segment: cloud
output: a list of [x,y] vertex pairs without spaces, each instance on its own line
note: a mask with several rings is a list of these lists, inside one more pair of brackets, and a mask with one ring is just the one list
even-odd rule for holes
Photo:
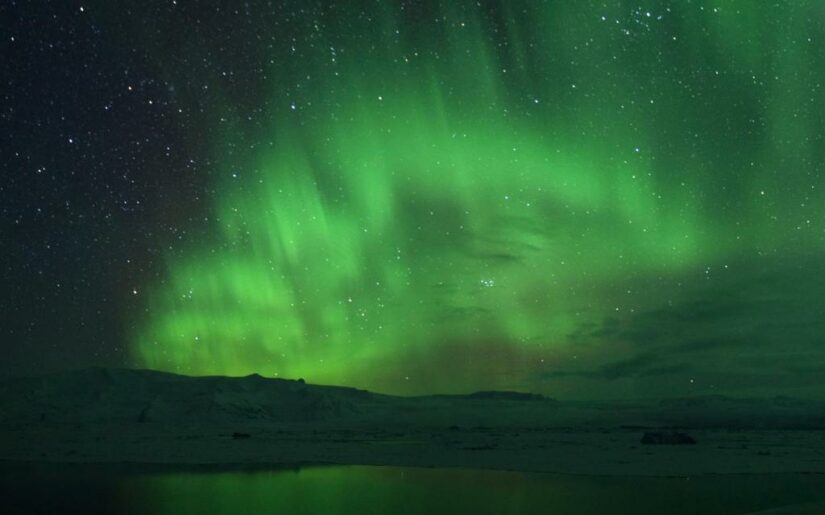
[[593,350],[587,359],[567,360],[565,365],[539,372],[536,379],[543,381],[577,378],[595,382],[613,382],[619,380],[660,380],[668,376],[693,377],[715,377],[717,383],[742,387],[763,385],[767,377],[777,385],[810,386],[813,376],[811,363],[825,363],[825,299],[821,298],[824,279],[822,260],[800,259],[794,262],[771,262],[740,267],[738,271],[712,281],[701,282],[676,302],[669,299],[661,305],[623,317],[611,314],[598,323],[582,324],[569,340],[575,348]]

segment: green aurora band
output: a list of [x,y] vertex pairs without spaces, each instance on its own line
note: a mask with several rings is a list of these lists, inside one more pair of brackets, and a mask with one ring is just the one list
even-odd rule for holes
[[589,329],[692,298],[698,285],[757,254],[821,251],[822,194],[817,176],[823,156],[823,113],[811,107],[824,99],[823,24],[814,23],[818,2],[779,2],[780,8],[733,1],[612,3],[594,2],[444,2],[415,6],[371,1],[367,19],[360,8],[311,4],[304,15],[284,22],[305,39],[275,38],[259,56],[269,75],[256,126],[246,122],[241,104],[227,92],[213,144],[223,175],[215,184],[213,236],[181,254],[169,256],[166,277],[148,289],[146,316],[135,331],[132,350],[141,366],[193,374],[275,375],[403,393],[505,388],[558,391],[558,383],[540,374],[623,355],[622,339],[598,338]]

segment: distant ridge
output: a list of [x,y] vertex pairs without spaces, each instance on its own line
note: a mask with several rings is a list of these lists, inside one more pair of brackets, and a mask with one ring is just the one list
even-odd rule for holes
[[[150,370],[94,368],[33,377],[0,380],[0,460],[61,462],[277,465],[320,463],[469,467],[570,473],[680,475],[703,473],[807,472],[825,473],[825,441],[821,436],[825,423],[825,403],[786,398],[740,399],[718,396],[631,402],[562,402],[536,394],[507,391],[480,391],[462,395],[392,396],[346,387],[311,385],[300,379],[265,378],[255,373],[244,377],[191,377]],[[644,434],[663,435],[660,442],[669,443],[667,435],[684,434],[694,442],[688,455],[670,445],[643,445]]]
[[[387,395],[350,387],[315,385],[300,379],[267,378],[255,373],[241,377],[209,376],[187,376],[153,370],[94,367],[34,377],[0,379],[0,424],[25,425],[76,423],[158,423],[169,424],[302,423],[334,420],[373,423],[377,420],[443,423],[448,426],[460,418],[462,423],[489,424],[502,415],[494,410],[513,410],[522,422],[558,426],[583,418],[589,423],[619,427],[657,427],[815,429],[825,428],[825,403],[785,397],[765,399],[741,399],[717,395],[664,399],[657,402],[563,402],[534,393],[486,390],[465,394],[439,394],[411,397]],[[534,406],[529,411],[520,408],[527,405]]]
[[503,391],[489,390],[487,391],[479,391],[467,394],[444,395],[446,394],[435,395],[436,397],[451,398],[460,398],[484,400],[496,400],[519,401],[549,401],[553,400],[542,395],[533,393],[527,393],[512,391]]
[[303,379],[266,378],[258,374],[237,377],[215,376],[188,376],[146,369],[127,369],[93,367],[40,376],[0,380],[0,421],[25,423],[153,422],[176,423],[189,421],[221,423],[236,420],[251,420],[275,422],[303,422],[355,417],[433,398],[460,400],[491,400],[513,402],[545,400],[541,395],[515,392],[483,391],[466,395],[407,397],[390,396],[350,387],[307,384]]

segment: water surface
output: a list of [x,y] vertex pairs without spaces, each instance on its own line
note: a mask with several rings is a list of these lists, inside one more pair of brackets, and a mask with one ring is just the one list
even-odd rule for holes
[[791,505],[825,502],[825,475],[737,475],[672,478],[575,476],[483,470],[352,466],[316,467],[285,470],[218,470],[206,468],[153,468],[126,466],[42,465],[5,464],[1,468],[4,512],[18,513],[219,514],[264,513],[305,514],[327,513],[334,514],[483,514],[548,513],[552,514],[607,513],[629,514],[650,513],[687,514],[748,513]]

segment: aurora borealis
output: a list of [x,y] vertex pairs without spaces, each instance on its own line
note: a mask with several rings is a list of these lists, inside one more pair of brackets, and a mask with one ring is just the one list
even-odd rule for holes
[[[187,228],[187,238],[163,237],[149,259],[160,272],[135,276],[121,305],[127,364],[190,374],[275,375],[405,394],[505,388],[572,397],[702,393],[814,392],[817,367],[823,363],[823,220],[825,144],[825,9],[818,1],[587,1],[386,1],[338,2],[295,0],[213,11],[194,6],[150,4],[151,27],[103,3],[84,10],[114,42],[139,51],[184,114],[191,116],[181,139],[200,151],[197,206],[183,199],[197,188],[168,189],[153,218]],[[147,162],[151,174],[176,174]]]

